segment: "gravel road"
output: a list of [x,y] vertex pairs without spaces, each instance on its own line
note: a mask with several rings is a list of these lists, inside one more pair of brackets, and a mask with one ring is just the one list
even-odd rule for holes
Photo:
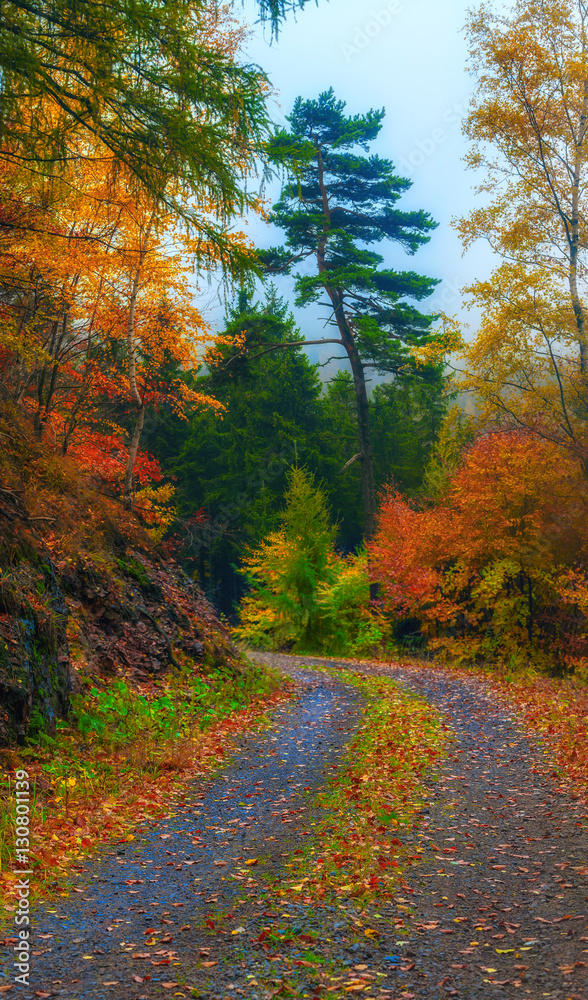
[[[9,997],[63,996],[75,1000],[133,1000],[167,996],[260,1000],[272,997],[326,997],[337,992],[387,998],[500,997],[588,999],[588,829],[585,806],[560,792],[546,755],[486,693],[481,681],[459,679],[441,670],[381,666],[376,669],[421,694],[444,713],[456,736],[436,781],[431,782],[429,811],[413,835],[424,859],[407,874],[409,887],[391,903],[368,906],[350,900],[334,905],[279,904],[267,891],[268,883],[278,884],[293,854],[312,838],[314,793],[325,784],[349,741],[365,706],[357,692],[329,676],[304,670],[304,664],[325,665],[324,660],[260,654],[258,658],[295,678],[299,698],[275,712],[270,726],[240,739],[232,760],[215,779],[195,785],[184,807],[162,822],[142,828],[133,843],[115,844],[72,873],[73,893],[35,912],[31,986],[7,991]],[[1,972],[5,988],[13,981],[10,947],[6,947]],[[400,914],[405,919],[403,931],[393,928]]]

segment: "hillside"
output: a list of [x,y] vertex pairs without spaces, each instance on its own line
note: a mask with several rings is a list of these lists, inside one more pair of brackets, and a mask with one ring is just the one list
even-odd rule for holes
[[118,500],[101,494],[93,480],[67,459],[35,441],[29,426],[6,409],[0,415],[1,454],[0,461],[0,742],[5,743],[55,729],[57,720],[68,716],[71,695],[93,685],[100,687],[117,677],[134,687],[160,679],[172,664],[206,674],[214,668],[235,676],[253,669],[242,660],[203,594],[173,559],[166,559],[135,515],[125,511]]

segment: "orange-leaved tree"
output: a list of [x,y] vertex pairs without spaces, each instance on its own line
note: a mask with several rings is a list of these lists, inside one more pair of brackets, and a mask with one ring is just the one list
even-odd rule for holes
[[588,621],[565,612],[564,592],[570,608],[571,585],[567,574],[572,567],[580,566],[588,551],[588,493],[580,465],[572,456],[559,453],[557,446],[523,431],[484,433],[468,448],[439,501],[418,507],[393,492],[383,500],[378,532],[370,549],[372,567],[380,580],[384,608],[398,619],[417,617],[433,647],[458,657],[529,658],[548,651],[561,658],[573,636],[588,644]]
[[[243,272],[254,260],[249,243],[231,225],[244,207],[258,204],[248,185],[265,128],[266,78],[254,67],[240,66],[240,49],[245,33],[224,5],[211,9],[199,8],[192,27],[195,41],[208,58],[196,71],[204,76],[197,100],[188,94],[181,112],[191,118],[192,133],[201,136],[200,148],[190,150],[191,176],[162,171],[154,185],[102,135],[97,135],[87,121],[65,124],[64,109],[52,87],[28,94],[18,110],[19,128],[8,130],[1,166],[3,183],[0,198],[0,392],[31,413],[37,437],[78,457],[102,454],[101,466],[109,476],[121,463],[120,441],[129,433],[128,453],[120,485],[128,506],[132,501],[134,472],[146,408],[165,403],[182,415],[195,405],[219,406],[214,399],[192,390],[191,376],[211,335],[195,305],[196,281],[203,272]],[[59,153],[53,169],[27,154],[27,130],[35,134],[34,148],[38,151],[42,136],[58,137]],[[94,94],[97,118],[109,113],[99,89]],[[59,55],[53,71],[59,75]],[[240,80],[248,92],[238,92]]]

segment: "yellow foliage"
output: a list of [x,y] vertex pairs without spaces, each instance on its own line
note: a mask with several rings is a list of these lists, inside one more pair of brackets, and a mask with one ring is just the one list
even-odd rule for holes
[[588,269],[588,185],[588,50],[585,43],[585,10],[582,0],[519,0],[502,16],[485,4],[470,14],[468,25],[472,70],[477,76],[477,86],[465,130],[471,142],[470,166],[485,169],[486,177],[481,189],[493,195],[490,203],[456,223],[466,249],[480,237],[503,259],[488,281],[476,281],[468,290],[472,305],[483,310],[480,334],[463,352],[464,386],[475,393],[484,417],[527,428],[571,450],[588,470],[588,341],[584,299]]
[[166,531],[173,523],[177,515],[176,511],[171,502],[175,494],[175,488],[170,483],[159,487],[145,486],[134,492],[134,507],[141,516],[145,523],[153,540],[158,541],[163,537]]

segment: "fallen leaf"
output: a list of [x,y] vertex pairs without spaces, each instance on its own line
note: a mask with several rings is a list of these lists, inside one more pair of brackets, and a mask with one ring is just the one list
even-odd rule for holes
[[206,961],[201,963],[203,969],[204,968],[211,968],[217,965],[218,965],[218,961]]

